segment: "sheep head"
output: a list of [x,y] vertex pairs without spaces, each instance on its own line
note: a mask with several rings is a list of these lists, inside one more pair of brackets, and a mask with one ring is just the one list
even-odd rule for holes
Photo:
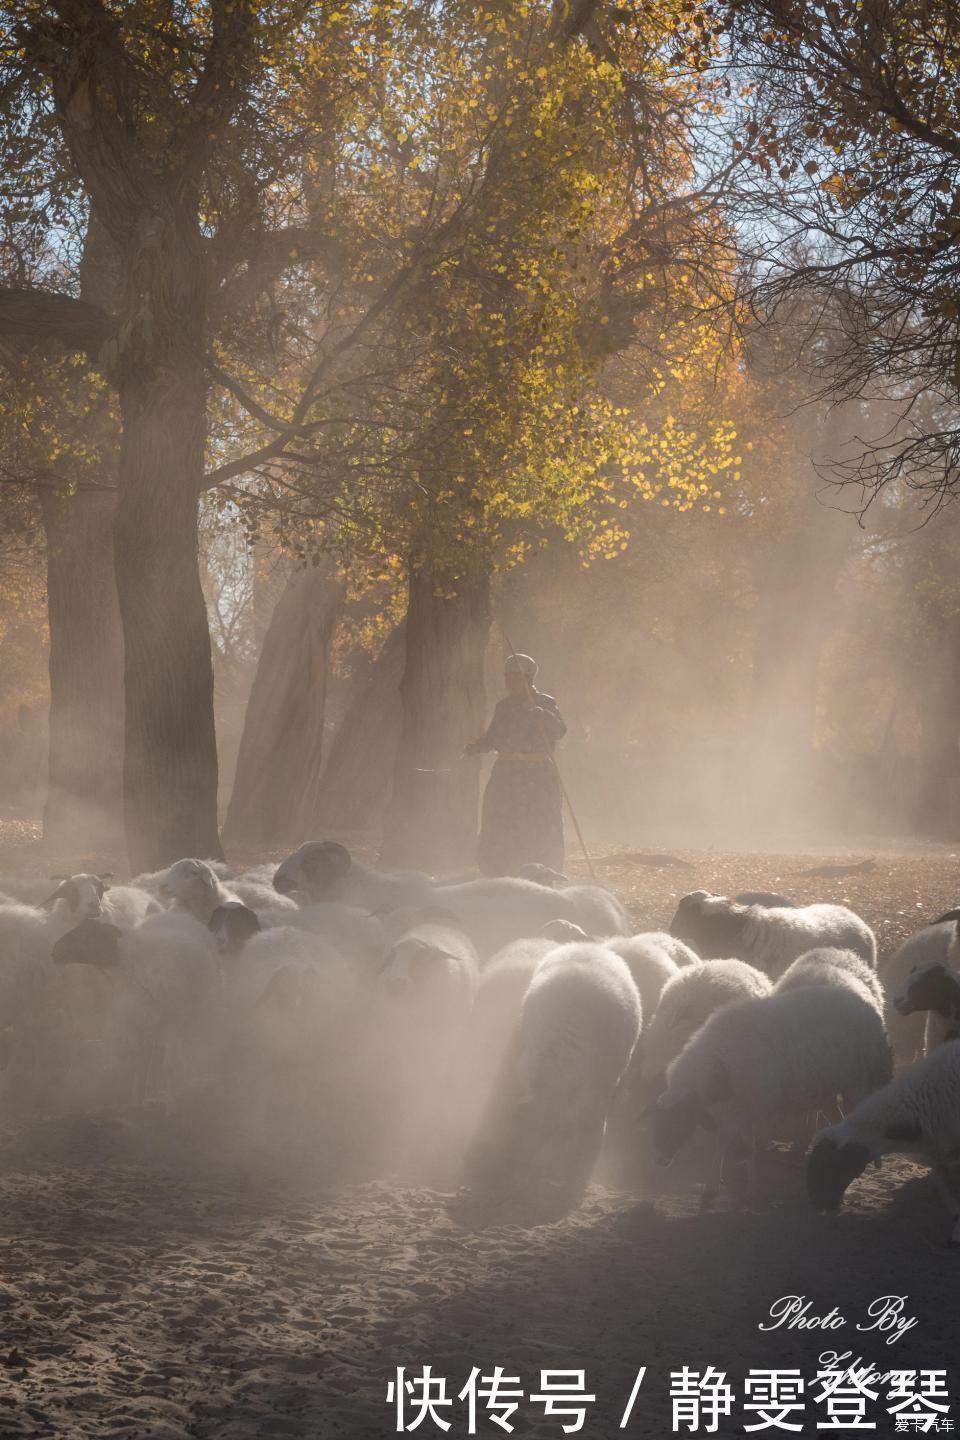
[[806,1175],[807,1192],[813,1207],[820,1212],[834,1212],[840,1208],[846,1191],[850,1184],[863,1173],[872,1158],[871,1149],[861,1142],[826,1135],[816,1141],[808,1158]]
[[219,882],[210,865],[203,861],[191,858],[179,860],[170,866],[159,886],[159,894],[164,901],[172,903],[173,907],[185,911],[206,922],[219,904],[221,892]]
[[670,925],[670,934],[690,946],[703,959],[740,958],[744,931],[749,914],[749,910],[722,896],[715,896],[706,891],[695,891],[681,899]]
[[86,919],[59,939],[52,948],[51,955],[52,962],[57,965],[82,964],[104,969],[116,968],[121,962],[119,949],[121,936],[120,928],[106,922],[94,919]]
[[103,914],[103,897],[109,887],[106,881],[108,877],[94,874],[80,873],[72,876],[53,875],[51,879],[61,882],[58,887],[38,908],[49,908],[62,901],[71,915],[78,919],[100,919]]
[[386,955],[380,973],[382,982],[390,989],[398,993],[413,993],[426,987],[441,968],[445,969],[448,962],[457,958],[439,946],[430,943],[415,935],[409,935],[397,941]]
[[894,1000],[894,1005],[899,1014],[906,1016],[917,1012],[932,1011],[946,1018],[960,1017],[960,978],[942,962],[935,961],[915,968]]
[[229,901],[216,907],[208,922],[208,928],[213,935],[219,951],[224,954],[237,954],[255,934],[260,933],[261,927],[257,914],[250,908],[237,901]]
[[350,853],[344,846],[332,841],[310,841],[303,844],[283,861],[274,874],[273,884],[278,893],[285,894],[300,890],[317,899],[330,899],[340,892],[352,865]]

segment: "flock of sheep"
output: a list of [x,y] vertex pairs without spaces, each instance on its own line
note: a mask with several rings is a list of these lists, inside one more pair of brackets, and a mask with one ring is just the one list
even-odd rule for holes
[[851,1182],[887,1151],[911,1151],[928,1161],[954,1218],[952,1241],[960,1244],[960,1187],[952,1171],[960,1152],[960,912],[952,912],[906,941],[878,974],[875,937],[854,912],[835,904],[794,905],[783,896],[748,892],[730,899],[699,891],[681,899],[669,931],[632,934],[627,913],[614,894],[532,866],[526,876],[445,883],[415,872],[382,872],[355,861],[341,845],[326,841],[306,843],[280,863],[230,877],[225,868],[190,858],[119,887],[89,873],[66,877],[42,901],[8,881],[0,895],[0,1093],[6,1114],[20,1118],[157,1104],[203,1109],[220,1133],[261,1145],[298,1117],[292,1135],[360,1168],[399,1169],[435,1185],[463,1184],[465,1196],[494,1214],[548,1216],[575,1206],[599,1164],[655,1193],[654,1175],[699,1131],[706,1132],[703,1204],[724,1186],[743,1197],[757,1192],[757,1151],[779,1139],[807,1148],[807,1189],[817,1210],[836,1210]]

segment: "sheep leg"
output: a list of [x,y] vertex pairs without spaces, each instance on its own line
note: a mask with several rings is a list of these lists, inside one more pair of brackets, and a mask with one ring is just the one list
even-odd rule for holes
[[948,1178],[945,1169],[940,1165],[934,1165],[932,1175],[939,1194],[950,1214],[953,1224],[948,1245],[952,1247],[960,1247],[960,1199],[956,1194]]
[[708,1176],[701,1195],[699,1208],[702,1214],[706,1211],[721,1192],[723,1187],[726,1156],[726,1141],[721,1134],[717,1133],[714,1138],[712,1159],[708,1172]]

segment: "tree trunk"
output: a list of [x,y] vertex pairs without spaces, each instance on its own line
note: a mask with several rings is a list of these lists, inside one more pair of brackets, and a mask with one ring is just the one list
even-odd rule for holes
[[81,489],[72,494],[41,490],[41,508],[46,539],[48,608],[50,639],[50,712],[47,798],[43,817],[44,841],[49,853],[108,857],[122,851],[122,758],[123,748],[122,639],[113,564],[115,490]]
[[[46,488],[39,493],[47,556],[50,704],[47,797],[43,819],[44,840],[48,853],[110,858],[122,852],[123,646],[113,560],[116,477],[111,472],[109,488],[80,487],[73,493]],[[81,297],[111,313],[116,307],[119,288],[118,256],[95,210],[91,210],[79,268]],[[86,422],[92,434],[107,423],[95,413]],[[110,450],[110,434],[106,434],[102,449]]]
[[217,825],[217,756],[214,717],[212,661],[207,612],[200,580],[198,548],[198,498],[202,483],[207,390],[202,370],[184,363],[181,370],[120,389],[124,426],[120,460],[120,491],[115,530],[115,567],[125,642],[125,722],[124,803],[129,858],[134,870],[159,867],[181,857],[222,858]]
[[960,683],[960,619],[954,617],[940,649],[939,657],[931,662],[932,673],[921,710],[921,756],[917,824],[922,832],[938,839],[956,840],[960,824]]
[[481,733],[486,722],[483,665],[491,625],[490,574],[477,569],[453,582],[433,569],[428,561],[415,561],[410,567],[405,664],[401,685],[402,721],[392,799],[388,811],[381,859],[388,864],[402,864],[446,871],[473,861],[475,856],[479,761],[462,757],[463,746]]
[[344,598],[344,587],[329,564],[296,571],[277,602],[264,642],[245,715],[233,791],[225,825],[225,839],[229,845],[296,842],[309,837],[314,814],[322,756],[325,706],[330,648]]
[[405,627],[402,623],[388,636],[367,680],[349,706],[333,740],[319,784],[312,828],[317,836],[323,829],[334,833],[380,829],[390,797],[396,765],[402,720],[400,689],[405,661]]
[[808,803],[813,768],[819,670],[823,647],[833,620],[836,590],[849,549],[851,532],[842,515],[817,503],[818,465],[842,456],[844,440],[853,432],[856,416],[839,406],[814,427],[817,440],[812,452],[806,434],[798,429],[796,440],[797,457],[811,450],[809,479],[805,466],[786,492],[790,502],[777,532],[768,537],[758,557],[756,572],[757,600],[750,733],[748,755],[749,779],[745,787],[753,801],[753,819],[776,828],[784,821],[793,824]]

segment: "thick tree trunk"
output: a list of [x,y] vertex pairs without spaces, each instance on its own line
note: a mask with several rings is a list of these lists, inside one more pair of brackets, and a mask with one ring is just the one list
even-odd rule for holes
[[225,842],[230,845],[297,842],[309,836],[314,815],[323,748],[324,719],[330,648],[344,598],[344,587],[329,564],[298,571],[289,580],[275,608],[265,639],[246,711],[233,790],[224,829]]
[[400,689],[405,663],[405,627],[402,623],[388,636],[367,680],[349,706],[333,740],[319,783],[313,826],[313,833],[380,830],[392,790],[402,721]]
[[124,799],[128,852],[133,870],[158,867],[185,856],[220,858],[217,822],[217,759],[213,697],[213,674],[207,612],[200,580],[198,553],[198,500],[203,474],[206,389],[202,371],[184,365],[178,376],[168,372],[151,382],[120,390],[124,424],[120,463],[120,491],[115,530],[115,566],[124,635],[125,730]]
[[[123,646],[113,561],[114,523],[117,498],[114,474],[109,474],[110,485],[100,489],[82,486],[73,493],[46,488],[39,493],[46,544],[49,635],[50,709],[47,796],[43,819],[44,841],[49,854],[110,858],[122,852],[123,832],[122,795],[123,717],[122,680]],[[81,297],[110,313],[118,302],[119,272],[116,251],[94,210],[89,219],[80,266]],[[103,421],[93,413],[86,423],[93,433]]]
[[115,490],[82,489],[72,494],[42,490],[41,507],[46,538],[48,607],[50,638],[50,713],[47,799],[43,817],[44,841],[49,853],[110,857],[122,851],[122,758],[123,750],[122,639],[113,564]]
[[809,818],[809,798],[815,775],[815,734],[820,663],[829,627],[833,599],[843,563],[845,545],[832,545],[814,535],[807,544],[788,539],[770,548],[764,562],[764,577],[759,585],[751,698],[751,720],[745,770],[738,785],[739,794],[750,796],[749,820],[767,833]]
[[454,581],[437,574],[427,561],[411,564],[404,675],[401,684],[402,722],[393,793],[388,812],[382,854],[383,862],[447,871],[473,861],[475,854],[479,763],[462,757],[463,746],[481,733],[486,722],[483,665],[491,625],[490,576],[486,570],[472,572]]
[[944,636],[938,659],[932,663],[932,673],[921,710],[921,749],[917,825],[922,832],[939,839],[955,840],[960,832],[960,619],[954,616],[949,631]]
[[[814,429],[818,440],[811,454],[810,486],[793,481],[787,494],[793,502],[776,533],[770,535],[758,559],[756,572],[757,600],[747,782],[744,787],[752,797],[752,819],[772,827],[801,818],[812,782],[819,668],[823,647],[833,620],[836,589],[849,549],[851,532],[841,515],[817,503],[818,465],[839,458],[856,418],[840,408],[825,415]],[[798,454],[811,450],[806,434],[799,431],[796,442]]]

